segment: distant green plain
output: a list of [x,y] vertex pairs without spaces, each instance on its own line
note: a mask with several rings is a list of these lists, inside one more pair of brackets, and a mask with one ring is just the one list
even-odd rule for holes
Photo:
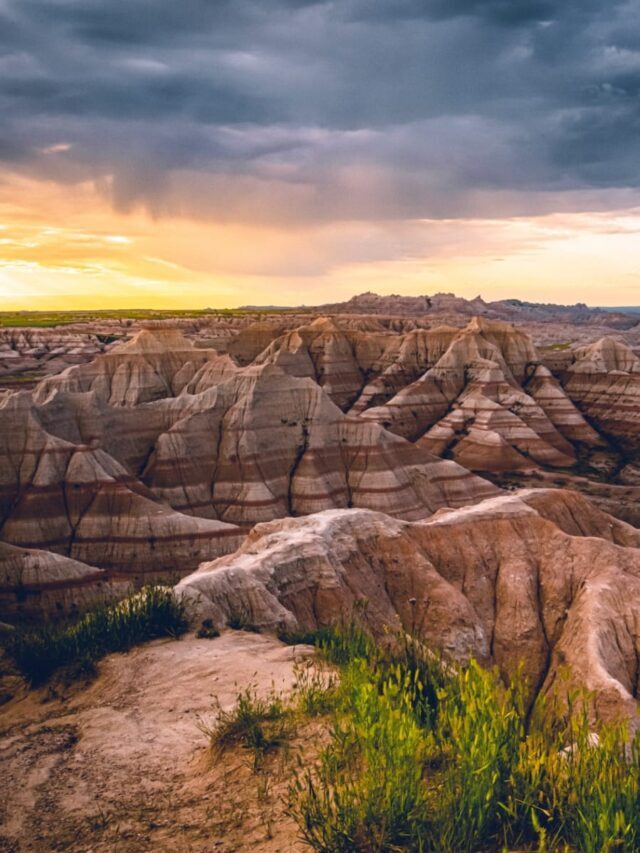
[[[57,312],[33,311],[0,312],[0,327],[50,327],[107,320],[118,320],[124,323],[127,320],[165,320],[173,318],[198,318],[210,316],[237,316],[262,314],[267,312],[251,309],[207,309],[181,310],[121,309],[113,310],[79,311]],[[270,309],[268,313],[276,313],[282,309]]]

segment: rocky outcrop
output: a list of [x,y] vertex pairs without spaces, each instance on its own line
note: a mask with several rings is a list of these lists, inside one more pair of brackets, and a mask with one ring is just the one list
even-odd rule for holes
[[546,366],[538,364],[525,385],[526,392],[538,404],[560,435],[572,442],[596,447],[606,445],[601,436],[589,425],[568,395]]
[[459,315],[464,317],[483,316],[487,318],[514,322],[563,323],[577,325],[597,324],[617,329],[629,329],[638,324],[638,317],[631,313],[609,311],[598,308],[591,308],[582,303],[568,306],[564,305],[527,302],[516,299],[511,299],[487,302],[480,296],[470,299],[459,297],[452,293],[437,293],[433,295],[405,296],[395,294],[383,296],[370,292],[366,292],[353,297],[346,302],[328,304],[316,307],[316,311],[323,313],[346,314],[402,315],[415,317],[436,315],[441,316]]
[[11,395],[0,403],[0,538],[6,542],[26,548],[46,549],[92,566],[109,569],[111,578],[120,577],[139,580],[151,576],[183,574],[206,557],[228,552],[240,542],[241,534],[237,528],[218,522],[184,516],[159,503],[153,494],[120,463],[100,447],[68,441],[45,430],[29,393]]
[[54,615],[67,616],[97,602],[112,599],[123,594],[127,587],[127,583],[110,580],[106,572],[97,568],[49,551],[19,548],[0,541],[0,616],[10,621],[34,621]]
[[205,565],[178,585],[177,592],[190,602],[195,616],[212,618],[220,625],[235,617],[263,629],[309,630],[351,617],[355,609],[377,635],[402,629],[416,633],[430,645],[462,660],[472,655],[486,664],[495,663],[507,675],[523,662],[533,690],[547,691],[560,682],[560,672],[570,666],[570,684],[595,690],[597,710],[604,717],[620,712],[635,713],[639,674],[640,532],[594,508],[585,498],[567,491],[529,490],[456,510],[442,510],[427,521],[410,523],[366,510],[328,511],[301,519],[286,519],[256,526],[238,552]]
[[242,330],[227,343],[227,351],[237,365],[246,366],[252,362],[278,337],[287,332],[287,326],[279,322],[262,321],[253,323]]
[[[250,524],[288,515],[302,515],[333,507],[367,507],[410,519],[423,518],[444,506],[460,506],[497,493],[499,489],[453,462],[443,460],[374,424],[343,413],[330,396],[346,404],[348,365],[364,381],[359,365],[371,362],[383,353],[386,334],[375,336],[373,344],[321,321],[301,330],[296,345],[288,335],[254,364],[242,369],[229,355],[195,347],[175,328],[144,329],[128,342],[88,364],[77,366],[42,382],[33,393],[10,394],[0,401],[0,540],[20,548],[45,550],[108,572],[109,580],[141,582],[151,577],[181,577],[203,561],[235,550]],[[283,365],[309,364],[311,376],[294,376]]]
[[143,329],[131,340],[88,363],[69,368],[62,373],[44,380],[38,386],[34,396],[38,402],[44,402],[55,392],[82,393],[93,391],[99,399],[114,406],[132,407],[142,403],[176,395],[188,384],[208,361],[216,357],[216,351],[196,348],[175,328],[164,326],[159,328]]
[[58,373],[71,365],[85,363],[95,358],[98,354],[108,351],[115,340],[115,337],[101,335],[92,330],[84,332],[68,330],[64,327],[52,328],[0,328],[0,387],[15,389],[30,387],[45,376]]
[[[214,351],[185,337],[186,325],[148,327],[88,364],[79,364],[40,383],[33,393],[10,393],[0,400],[0,539],[16,547],[45,550],[108,572],[109,580],[138,581],[151,576],[183,575],[202,562],[234,551],[252,524],[335,509],[364,508],[407,521],[422,521],[443,508],[461,508],[500,494],[498,487],[469,471],[487,472],[508,485],[510,475],[531,476],[555,468],[576,474],[597,464],[599,474],[621,469],[632,493],[636,476],[632,452],[623,460],[619,448],[631,448],[636,437],[634,397],[640,366],[632,351],[614,340],[573,351],[573,361],[556,379],[542,362],[528,335],[503,322],[474,317],[462,331],[449,326],[396,331],[382,318],[363,320],[355,315],[350,320],[319,318],[287,331],[286,324],[246,329],[244,354]],[[240,363],[267,340],[267,346],[247,366]]]
[[591,345],[574,351],[574,361],[563,374],[562,383],[565,391],[576,403],[580,409],[599,430],[617,443],[626,453],[634,455],[640,451],[640,431],[637,426],[640,415],[640,361],[629,347],[610,338],[605,338]]
[[464,330],[455,334],[442,354],[420,378],[403,388],[385,404],[361,410],[360,417],[380,423],[390,430],[406,437],[440,456],[450,456],[463,465],[479,471],[529,470],[538,466],[571,467],[576,461],[575,444],[597,445],[603,443],[540,360],[528,337],[507,324],[475,318]]
[[294,378],[269,362],[245,369],[242,373],[198,396],[182,398],[184,416],[157,440],[141,479],[164,501],[183,511],[245,525],[286,515],[302,515],[333,507],[366,506],[406,518],[424,517],[442,506],[455,506],[481,499],[496,491],[492,485],[451,462],[445,462],[375,425],[344,415],[312,379]]
[[270,363],[280,367],[291,376],[308,377],[314,380],[343,412],[349,410],[360,394],[366,382],[365,378],[382,355],[390,337],[383,333],[366,333],[346,331],[327,318],[319,318],[312,323],[301,327],[277,339],[256,359],[256,363]]

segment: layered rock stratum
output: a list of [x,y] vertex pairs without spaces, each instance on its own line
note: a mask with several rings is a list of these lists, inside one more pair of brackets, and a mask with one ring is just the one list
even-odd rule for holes
[[491,319],[525,322],[541,322],[568,323],[574,325],[602,325],[618,329],[628,329],[638,324],[638,317],[623,310],[609,311],[599,308],[590,308],[586,304],[562,305],[550,303],[536,303],[515,299],[510,299],[487,302],[480,296],[470,299],[459,297],[452,293],[438,293],[431,295],[409,296],[394,295],[382,296],[369,291],[355,296],[345,302],[318,306],[318,310],[324,313],[367,314],[382,315],[403,315],[412,316],[453,314],[465,317],[482,316]]
[[[177,328],[143,329],[131,340],[88,363],[80,364],[41,381],[32,392],[10,393],[0,403],[0,537],[12,546],[47,550],[107,571],[109,581],[183,575],[206,559],[235,550],[250,525],[289,514],[304,514],[332,507],[364,506],[408,518],[423,518],[443,506],[459,506],[498,492],[496,487],[453,462],[439,458],[374,424],[344,413],[311,375],[291,375],[280,362],[284,356],[269,353],[244,368],[218,351],[194,346]],[[334,363],[330,333],[315,348],[330,374]],[[343,367],[334,368],[339,393]]]
[[568,490],[525,490],[518,494],[493,497],[472,507],[440,511],[425,521],[407,522],[366,510],[328,511],[300,519],[284,519],[256,526],[237,553],[204,565],[176,587],[202,618],[211,618],[221,625],[234,620],[265,630],[307,631],[342,620],[361,619],[379,638],[405,630],[460,661],[472,656],[487,665],[496,664],[507,677],[523,664],[533,693],[576,686],[596,692],[596,709],[603,717],[634,713],[639,681],[640,531],[595,509],[587,499]]
[[[357,602],[367,601],[366,614],[373,631],[418,628],[426,640],[452,654],[498,664],[507,675],[525,657],[533,689],[550,690],[564,662],[570,663],[575,683],[597,691],[601,714],[632,708],[638,679],[636,585],[639,574],[640,533],[621,519],[640,525],[639,443],[640,361],[629,339],[616,332],[547,351],[536,346],[529,334],[483,309],[470,319],[456,302],[432,300],[427,317],[345,314],[225,319],[216,336],[205,320],[126,328],[122,341],[41,379],[32,390],[6,392],[0,399],[0,616],[13,621],[72,611],[152,578],[181,580],[178,589],[221,623],[237,617],[263,628],[310,628],[347,614]],[[438,305],[458,312],[454,322],[441,323]]]

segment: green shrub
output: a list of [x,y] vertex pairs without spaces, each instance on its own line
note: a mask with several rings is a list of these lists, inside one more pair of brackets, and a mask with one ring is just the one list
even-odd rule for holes
[[304,716],[311,717],[326,715],[334,711],[339,693],[338,681],[335,673],[319,666],[317,660],[308,660],[297,664],[294,669],[295,678],[293,690],[299,712]]
[[324,851],[389,850],[405,847],[423,834],[428,820],[428,792],[422,781],[425,743],[414,713],[408,674],[401,680],[387,678],[378,686],[365,660],[357,660],[350,664],[343,677],[343,703],[331,734],[331,744],[323,751],[317,767],[297,777],[290,791],[290,811],[299,825],[303,839],[315,849]]
[[239,745],[251,751],[254,757],[254,768],[257,769],[265,755],[283,744],[290,734],[290,712],[282,698],[273,692],[265,699],[260,698],[252,685],[239,693],[233,707],[227,711],[218,706],[215,720],[212,724],[200,719],[199,728],[209,739],[212,748],[217,752],[222,752],[232,746]]
[[343,665],[354,659],[361,658],[368,659],[377,653],[377,648],[369,632],[354,619],[344,624],[339,623],[304,632],[279,632],[278,637],[281,641],[291,645],[303,644],[316,646],[327,661],[336,665]]
[[184,607],[174,596],[170,587],[148,586],[116,603],[102,605],[86,613],[73,623],[64,625],[48,624],[34,630],[16,633],[9,641],[7,648],[19,669],[33,685],[43,684],[58,668],[73,666],[80,669],[115,651],[125,651],[144,641],[165,636],[177,637],[187,629]]
[[313,767],[300,770],[290,788],[289,810],[307,844],[317,851],[437,851],[441,853],[514,850],[564,851],[637,851],[640,847],[640,739],[630,739],[625,724],[599,725],[596,733],[590,720],[590,695],[569,695],[568,706],[540,702],[530,715],[525,700],[529,688],[522,673],[517,673],[506,688],[496,672],[486,671],[472,660],[466,668],[447,664],[414,641],[403,641],[393,653],[369,654],[343,665],[340,682],[333,699],[334,713],[329,742]]

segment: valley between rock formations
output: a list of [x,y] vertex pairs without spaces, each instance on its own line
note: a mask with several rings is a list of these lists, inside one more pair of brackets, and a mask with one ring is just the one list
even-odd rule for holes
[[[49,367],[25,390],[8,387],[0,397],[0,622],[21,625],[69,616],[149,581],[169,582],[188,607],[195,627],[207,618],[220,628],[240,622],[261,635],[225,631],[215,640],[159,642],[104,660],[92,685],[30,692],[15,675],[3,681],[0,721],[4,742],[0,759],[11,793],[1,821],[0,850],[243,849],[242,831],[255,849],[297,850],[290,825],[265,842],[258,802],[240,830],[226,829],[217,848],[203,796],[220,797],[229,781],[218,768],[202,768],[203,740],[194,723],[216,696],[226,705],[253,673],[264,691],[273,679],[291,686],[293,652],[274,638],[277,631],[308,632],[359,611],[374,636],[405,629],[460,661],[474,658],[509,677],[523,660],[533,693],[550,693],[568,668],[570,686],[593,691],[595,714],[606,720],[625,715],[635,723],[640,687],[640,336],[634,318],[553,311],[549,308],[431,298],[430,303],[382,303],[367,293],[354,304],[324,307],[325,314],[294,312],[204,320],[131,324],[110,341],[108,323],[88,329],[20,330],[21,341],[64,354],[67,335],[75,364],[39,356]],[[149,796],[174,805],[185,843],[177,847],[166,824],[151,824],[144,804]],[[114,837],[112,816],[122,811],[121,834]],[[98,342],[78,351],[78,334]],[[195,828],[205,821],[207,839]]]

